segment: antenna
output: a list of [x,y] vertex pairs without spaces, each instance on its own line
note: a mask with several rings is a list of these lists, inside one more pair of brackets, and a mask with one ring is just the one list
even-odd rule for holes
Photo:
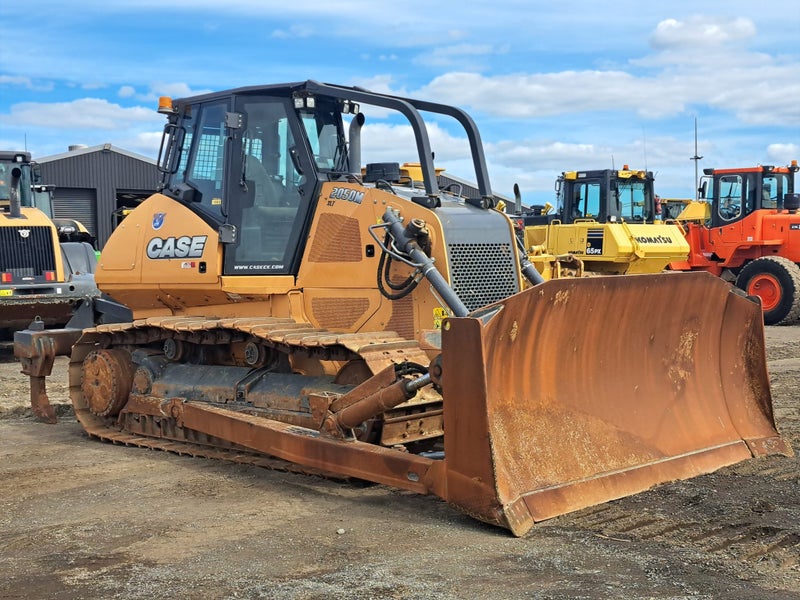
[[704,157],[698,155],[698,148],[697,125],[697,119],[695,116],[694,123],[694,156],[689,159],[693,160],[695,165],[695,201],[699,200],[699,190],[698,167],[698,162]]
[[647,171],[647,150],[646,133],[644,125],[642,125],[643,150],[644,158],[644,170]]

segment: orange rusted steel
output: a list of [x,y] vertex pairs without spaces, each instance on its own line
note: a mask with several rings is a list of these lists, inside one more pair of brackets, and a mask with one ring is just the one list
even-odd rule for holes
[[231,440],[247,448],[265,453],[291,462],[424,494],[432,493],[443,496],[441,470],[443,466],[441,461],[353,440],[344,441],[324,436],[318,432],[275,421],[194,402],[174,402],[167,413],[178,420],[179,425],[224,440]]
[[56,356],[69,354],[72,346],[81,335],[81,330],[74,328],[64,328],[56,331],[44,329],[44,322],[35,320],[26,330],[14,332],[14,355],[20,362],[22,368],[21,372],[29,376],[30,380],[30,402],[32,411],[35,417],[44,422],[51,424],[58,422],[55,410],[50,403],[46,388],[46,377],[51,374],[54,362]]
[[696,476],[765,452],[791,453],[789,446],[778,437],[771,410],[761,316],[758,305],[734,292],[727,283],[711,284],[709,273],[670,277],[645,275],[552,281],[460,319],[449,319],[442,336],[447,500],[479,518],[508,528],[517,535],[524,534],[534,522],[644,490],[658,483]]
[[50,424],[54,424],[58,421],[54,407],[50,404],[46,389],[46,378],[43,376],[30,376],[30,401],[32,411],[35,417],[43,422]]
[[[331,408],[333,412],[326,420],[325,427],[328,432],[332,434],[357,427],[369,419],[373,418],[411,398],[415,394],[406,390],[406,380],[402,379],[396,380],[393,367],[388,367],[366,382],[332,404]],[[373,381],[379,382],[381,386],[375,386]]]

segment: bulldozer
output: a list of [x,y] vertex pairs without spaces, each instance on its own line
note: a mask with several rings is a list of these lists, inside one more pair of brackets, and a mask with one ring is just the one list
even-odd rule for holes
[[[621,170],[611,169],[562,172],[555,183],[556,205],[547,204],[525,209],[513,217],[530,260],[545,279],[569,276],[653,273],[663,271],[670,262],[687,259],[689,248],[680,228],[674,223],[662,222],[662,206],[654,192],[654,177],[651,171],[631,169],[625,164]],[[515,186],[515,197],[519,197],[519,188]]]
[[762,306],[765,325],[794,324],[800,319],[800,209],[800,194],[795,192],[794,179],[799,168],[796,160],[785,166],[760,165],[746,168],[705,169],[699,188],[700,200],[689,205],[675,220],[683,227],[685,238],[691,250],[686,259],[671,262],[668,268],[678,271],[707,271],[734,283],[749,295],[758,297]]
[[70,320],[81,303],[100,294],[94,280],[94,272],[96,261],[94,239],[80,222],[68,219],[54,219],[52,207],[53,186],[42,184],[38,167],[28,152],[0,151],[0,338],[10,340],[12,332],[25,328],[36,316],[47,327],[63,326]]
[[[46,380],[55,354],[69,353],[70,396],[77,418],[89,436],[106,441],[366,481],[439,497],[474,518],[524,536],[537,521],[639,492],[660,483],[695,476],[757,455],[792,452],[774,426],[759,305],[727,283],[706,273],[541,281],[518,249],[513,221],[495,207],[480,135],[470,115],[453,106],[312,81],[239,88],[181,99],[161,98],[159,110],[167,119],[157,163],[162,176],[159,191],[135,208],[114,230],[100,258],[96,276],[101,289],[133,312],[130,321],[109,321],[78,331],[25,330],[15,335],[15,353],[30,378],[32,404],[47,405]],[[468,144],[479,196],[468,198],[439,187],[424,115],[460,126]],[[362,139],[368,139],[367,113],[405,119],[415,141],[414,174],[388,162],[362,164]]]

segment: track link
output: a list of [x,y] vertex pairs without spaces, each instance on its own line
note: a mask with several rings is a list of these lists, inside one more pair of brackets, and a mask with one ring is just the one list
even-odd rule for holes
[[[92,413],[82,393],[82,364],[87,355],[95,349],[123,348],[129,350],[140,348],[154,348],[168,339],[177,339],[210,347],[231,342],[255,342],[287,355],[299,355],[324,361],[342,361],[362,360],[373,375],[391,364],[406,362],[428,365],[429,357],[415,341],[405,339],[392,332],[364,333],[337,333],[281,318],[237,318],[215,319],[175,317],[159,317],[140,320],[129,323],[100,325],[86,330],[74,347],[71,355],[69,371],[70,394],[76,417],[88,435],[110,443],[154,449],[195,457],[210,458],[261,467],[343,479],[343,476],[293,463],[258,453],[223,440],[181,428],[172,424],[168,429],[170,438],[145,436],[125,431],[116,417],[102,417]],[[427,389],[422,401],[442,401],[435,391]],[[170,420],[170,416],[148,417],[157,420]]]

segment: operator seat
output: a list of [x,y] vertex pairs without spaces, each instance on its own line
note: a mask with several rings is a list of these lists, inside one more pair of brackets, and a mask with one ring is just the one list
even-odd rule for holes
[[256,157],[248,154],[246,158],[246,179],[255,182],[255,195],[254,206],[281,206],[284,192],[283,186],[276,176],[270,175],[260,160]]

